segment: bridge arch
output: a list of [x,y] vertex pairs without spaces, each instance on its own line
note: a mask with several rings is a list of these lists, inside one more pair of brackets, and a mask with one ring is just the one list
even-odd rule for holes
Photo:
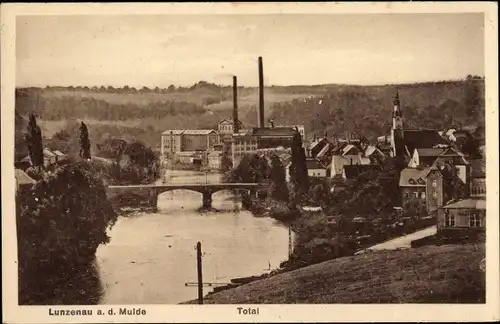
[[113,199],[126,200],[126,197],[140,198],[148,203],[152,207],[156,208],[157,206],[158,197],[161,193],[177,190],[187,190],[201,193],[203,197],[203,208],[211,208],[212,202],[212,195],[217,192],[224,190],[239,189],[253,190],[257,189],[260,185],[256,183],[221,183],[219,184],[177,184],[155,185],[140,185],[118,186],[108,186],[107,189],[108,198]]

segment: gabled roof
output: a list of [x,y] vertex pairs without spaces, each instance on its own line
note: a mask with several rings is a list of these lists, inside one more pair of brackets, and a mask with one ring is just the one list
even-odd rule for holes
[[26,174],[23,170],[19,169],[15,169],[15,179],[16,179],[18,184],[20,185],[24,185],[35,184],[36,182],[36,181]]
[[319,160],[315,159],[314,159],[308,158],[310,159],[306,159],[306,165],[308,170],[315,169],[326,169],[326,168]]
[[276,137],[293,137],[295,133],[295,129],[288,127],[276,127],[272,128],[253,128],[253,135],[261,137],[265,136]]
[[416,150],[419,157],[436,157],[442,154],[445,150],[442,148],[418,148],[414,150]]
[[414,152],[415,149],[420,148],[432,148],[438,144],[446,144],[443,138],[439,135],[438,131],[434,130],[403,130],[403,140],[405,145],[408,149],[409,152]]
[[442,207],[444,209],[471,209],[486,210],[486,202],[484,199],[480,199],[468,198],[470,199],[465,199],[457,201]]
[[324,156],[328,151],[332,149],[331,147],[331,143],[330,145],[329,143],[325,145],[316,156],[316,157],[320,158]]
[[[349,153],[353,154],[357,154],[361,153],[361,151],[359,147],[357,145],[353,144],[347,144],[342,150],[342,155],[347,155]],[[353,149],[355,152],[356,153],[352,153]]]
[[56,154],[48,149],[49,148],[44,148],[43,151],[43,155],[46,157],[55,157],[56,155]]
[[427,176],[431,170],[437,170],[437,167],[428,167],[423,169],[413,168],[406,168],[401,171],[400,176],[399,182],[399,186],[409,187],[414,186],[420,187],[425,185]]

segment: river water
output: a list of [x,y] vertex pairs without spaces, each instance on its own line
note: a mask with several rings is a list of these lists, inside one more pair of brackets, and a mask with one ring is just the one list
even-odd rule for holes
[[[140,212],[130,215],[122,215],[109,233],[111,240],[107,245],[100,246],[96,254],[97,270],[100,279],[101,291],[100,304],[174,304],[197,298],[196,242],[201,241],[203,256],[203,282],[208,283],[229,283],[231,278],[242,277],[261,274],[277,268],[281,262],[287,260],[288,252],[289,230],[269,217],[255,217],[248,211],[242,209],[240,199],[228,190],[213,194],[213,207],[218,210],[202,213],[198,211],[202,204],[202,197],[200,193],[182,190],[163,193],[158,198],[158,212]],[[169,171],[169,183],[181,183],[220,182],[220,175],[199,173],[192,171]],[[204,287],[204,293],[211,291],[212,287]],[[191,287],[185,283],[194,283]]]

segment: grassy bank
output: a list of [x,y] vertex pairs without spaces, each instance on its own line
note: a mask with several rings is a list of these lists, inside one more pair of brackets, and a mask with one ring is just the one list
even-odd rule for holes
[[280,274],[208,296],[204,302],[208,304],[271,304],[294,303],[485,303],[485,274],[480,268],[480,263],[485,257],[485,247],[481,244],[431,246],[408,250],[371,252],[367,254],[336,259]]

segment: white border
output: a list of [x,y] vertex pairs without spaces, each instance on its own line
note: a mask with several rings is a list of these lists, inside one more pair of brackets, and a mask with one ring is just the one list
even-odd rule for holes
[[[219,3],[138,4],[134,3],[108,4],[2,4],[0,8],[1,14],[1,53],[2,161],[2,210],[3,320],[7,323],[68,323],[72,322],[89,323],[118,322],[244,322],[316,322],[385,321],[389,322],[412,321],[486,321],[499,320],[499,269],[498,254],[499,250],[498,183],[498,29],[497,4],[492,2],[463,3],[435,2],[431,3]],[[190,14],[266,14],[270,13],[297,14],[309,14],[412,13],[457,13],[461,12],[485,12],[485,70],[486,88],[487,180],[487,273],[487,303],[483,305],[433,305],[422,304],[400,305],[345,305],[341,304],[325,305],[259,305],[260,315],[256,317],[239,315],[236,308],[244,305],[170,305],[166,306],[152,305],[142,305],[147,311],[147,315],[138,317],[103,316],[83,317],[48,316],[48,306],[17,306],[16,234],[15,230],[13,161],[14,149],[14,123],[15,53],[15,16],[20,15],[85,15]],[[116,308],[120,306],[92,306],[92,310]],[[85,309],[89,308],[73,306],[66,309]]]

